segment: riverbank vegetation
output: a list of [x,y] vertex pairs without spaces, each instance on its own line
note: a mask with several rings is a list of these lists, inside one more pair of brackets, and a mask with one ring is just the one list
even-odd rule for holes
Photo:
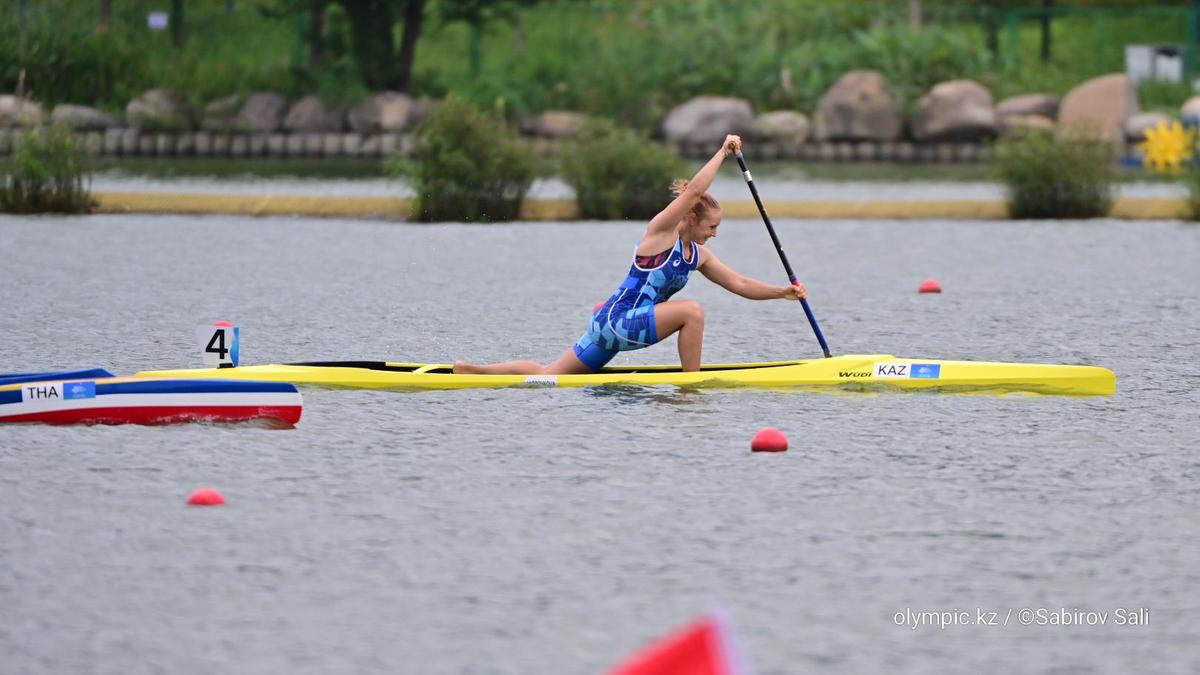
[[537,161],[533,153],[501,117],[491,112],[479,110],[465,100],[452,96],[444,101],[430,119],[417,128],[412,159],[394,158],[387,165],[390,175],[408,180],[415,191],[412,218],[422,222],[450,221],[481,222],[511,221],[518,217],[522,202],[537,172]]
[[[182,91],[196,103],[267,88],[294,97],[316,92],[329,101],[355,100],[384,87],[440,98],[451,93],[511,117],[551,109],[579,110],[647,131],[656,129],[669,108],[696,95],[717,92],[750,100],[757,109],[785,108],[809,111],[840,74],[855,68],[877,69],[893,84],[903,105],[910,105],[934,82],[963,77],[978,79],[998,98],[1036,90],[1059,95],[1089,77],[1122,69],[1124,43],[1186,43],[1188,3],[1171,0],[1149,8],[1118,0],[1116,10],[1081,1],[1059,0],[1052,23],[1053,47],[1042,54],[1042,22],[1032,14],[1005,14],[1024,2],[925,2],[920,28],[910,21],[908,0],[882,0],[835,4],[814,0],[766,0],[752,4],[717,0],[666,0],[662,2],[549,0],[397,0],[388,4],[331,0],[188,0],[167,31],[147,28],[148,2],[109,2],[111,16],[102,21],[97,8],[107,3],[48,0],[36,3],[10,3],[0,11],[0,34],[17,38],[0,42],[0,91],[12,91],[24,69],[29,90],[49,105],[63,102],[94,105],[116,113],[137,94],[156,86]],[[1142,91],[1144,107],[1178,107],[1185,88],[1149,84]],[[379,5],[377,15],[362,10]]]
[[0,212],[15,213],[41,213],[45,212],[78,213],[90,211],[95,204],[89,190],[91,173],[87,154],[67,130],[57,127],[50,127],[34,132],[27,132],[19,138],[17,148],[10,156],[0,159]]
[[1185,216],[1193,221],[1200,221],[1200,167],[1193,165],[1184,169],[1182,182],[1188,190]]
[[633,131],[621,128],[606,120],[597,120],[584,130],[577,143],[566,146],[562,158],[562,175],[574,190],[580,214],[585,219],[615,220],[620,219],[649,219],[658,213],[670,199],[669,186],[674,178],[690,175],[687,164],[670,150]]
[[1060,136],[1051,133],[1032,132],[997,142],[997,175],[1007,188],[1009,216],[1016,219],[1052,219],[1105,217],[1111,209],[1115,174],[1114,149],[1111,143],[1083,134]]

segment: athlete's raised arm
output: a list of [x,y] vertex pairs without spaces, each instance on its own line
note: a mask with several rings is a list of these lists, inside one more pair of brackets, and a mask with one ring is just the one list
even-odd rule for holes
[[742,143],[738,135],[727,135],[720,149],[697,173],[678,196],[650,221],[645,236],[650,237],[674,232],[678,224],[693,208],[709,188],[725,158],[740,152]]

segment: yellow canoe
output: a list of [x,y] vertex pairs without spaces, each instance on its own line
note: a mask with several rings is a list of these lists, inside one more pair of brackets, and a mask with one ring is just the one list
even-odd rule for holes
[[788,388],[858,391],[929,391],[941,393],[997,393],[1020,392],[1051,395],[1112,395],[1116,390],[1116,376],[1111,370],[1093,366],[955,361],[899,358],[889,355],[847,355],[828,358],[790,361],[705,365],[699,372],[682,372],[678,366],[611,366],[598,373],[581,375],[454,375],[449,364],[430,364],[352,361],[249,366],[234,368],[142,371],[136,377],[260,380],[348,388],[441,389],[528,386],[571,387],[609,385]]

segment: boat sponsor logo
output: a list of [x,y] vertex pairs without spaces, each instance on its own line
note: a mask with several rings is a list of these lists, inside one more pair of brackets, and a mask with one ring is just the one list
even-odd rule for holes
[[875,378],[908,379],[940,379],[940,364],[929,363],[884,362],[875,364],[873,373]]
[[56,385],[28,385],[23,388],[23,396],[24,400],[62,399],[62,397]]
[[66,400],[91,399],[96,397],[96,386],[94,381],[76,382],[64,383],[63,388],[63,398]]
[[872,376],[871,372],[861,371],[839,371],[838,375],[841,378],[868,378]]
[[528,384],[551,386],[557,386],[557,380],[556,376],[550,376],[542,375],[540,376],[526,376],[524,381]]
[[940,364],[933,364],[913,363],[910,369],[911,374],[910,377],[916,379],[940,379]]

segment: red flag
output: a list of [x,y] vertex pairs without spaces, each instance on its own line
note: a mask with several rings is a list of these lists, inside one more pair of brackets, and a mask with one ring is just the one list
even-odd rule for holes
[[739,664],[731,633],[717,615],[710,615],[647,647],[610,671],[608,675],[743,675],[745,671]]

